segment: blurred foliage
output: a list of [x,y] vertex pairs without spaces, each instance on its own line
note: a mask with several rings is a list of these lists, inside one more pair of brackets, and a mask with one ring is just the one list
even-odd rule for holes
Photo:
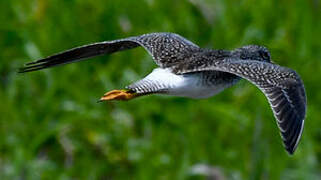
[[[204,179],[203,173],[192,168],[205,166],[217,170],[227,179],[321,179],[321,120],[320,116],[321,102],[320,80],[321,76],[321,0],[266,0],[262,1],[246,0],[234,1],[188,0],[190,1],[168,0],[103,1],[73,0],[66,1],[52,0],[0,0],[0,179],[129,179]],[[256,87],[244,80],[236,86],[228,89],[212,98],[200,100],[155,95],[136,99],[128,102],[95,103],[106,91],[123,87],[145,76],[156,66],[149,55],[141,48],[111,55],[94,58],[87,61],[33,73],[18,75],[15,70],[24,63],[70,48],[92,42],[116,39],[146,33],[162,31],[178,33],[203,47],[221,49],[231,49],[249,44],[258,44],[267,46],[270,50],[275,63],[295,69],[301,76],[305,84],[308,100],[308,109],[304,132],[299,146],[294,156],[289,156],[284,149],[274,117],[264,96]]]

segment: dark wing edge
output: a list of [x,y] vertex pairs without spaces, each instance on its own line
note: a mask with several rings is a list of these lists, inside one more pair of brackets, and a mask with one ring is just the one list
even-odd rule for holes
[[227,60],[217,61],[205,64],[182,66],[175,70],[179,74],[181,74],[199,71],[206,71],[210,70],[221,71],[231,73],[246,79],[258,87],[266,96],[272,109],[274,116],[276,119],[285,148],[289,154],[293,154],[297,147],[303,131],[304,125],[304,121],[306,114],[306,95],[303,83],[300,77],[294,70],[274,64],[252,60],[226,59]]
[[[106,54],[111,54],[115,52],[131,49],[136,47],[141,46],[145,48],[159,66],[164,67],[169,66],[170,63],[176,59],[182,59],[182,56],[187,52],[199,49],[199,47],[191,42],[180,36],[176,34],[170,33],[151,33],[139,36],[135,36],[117,40],[100,42],[82,46],[58,53],[48,57],[35,61],[28,63],[23,67],[18,70],[18,73],[22,73],[40,70],[43,69],[59,65],[75,62],[86,59],[91,57],[98,56]],[[177,51],[166,51],[166,49],[174,49]],[[179,47],[183,51],[179,51]]]
[[265,95],[268,99],[271,106],[278,125],[281,132],[281,136],[283,141],[285,145],[286,150],[291,154],[293,154],[297,147],[303,131],[304,126],[304,122],[306,110],[306,101],[305,92],[303,84],[291,86],[288,88],[277,88],[273,87],[267,88],[261,88]]
[[19,69],[17,73],[22,73],[40,70],[51,67],[75,62],[83,60],[92,57],[99,56],[105,54],[111,54],[111,53],[123,50],[134,48],[140,45],[134,41],[123,39],[124,40],[109,41],[96,43],[82,46],[58,53],[53,55],[36,61],[30,62],[25,64],[25,66]]

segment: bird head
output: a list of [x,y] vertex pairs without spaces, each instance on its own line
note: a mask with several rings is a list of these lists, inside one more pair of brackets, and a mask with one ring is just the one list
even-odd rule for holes
[[238,48],[232,51],[232,56],[242,59],[248,59],[261,61],[266,62],[271,62],[271,60],[270,53],[266,47],[257,45],[248,45],[240,48]]

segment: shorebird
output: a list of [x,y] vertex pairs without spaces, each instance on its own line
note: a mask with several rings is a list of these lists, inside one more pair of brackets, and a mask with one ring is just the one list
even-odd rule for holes
[[225,50],[203,49],[190,41],[177,34],[171,33],[152,33],[110,41],[105,41],[74,48],[39,60],[28,63],[23,67],[19,69],[20,73],[35,71],[63,64],[70,63],[85,59],[91,57],[108,54],[141,46],[152,56],[154,61],[159,67],[155,69],[148,75],[144,78],[120,90],[113,90],[104,94],[100,101],[119,100],[129,100],[141,96],[153,94],[164,94],[176,96],[195,98],[208,98],[235,84],[242,78],[247,80],[259,88],[265,95],[269,102],[278,125],[285,149],[289,154],[293,154],[299,142],[303,130],[306,111],[306,96],[304,86],[302,80],[294,70],[274,64],[271,60],[270,53],[266,47],[255,45],[249,45],[229,51]]

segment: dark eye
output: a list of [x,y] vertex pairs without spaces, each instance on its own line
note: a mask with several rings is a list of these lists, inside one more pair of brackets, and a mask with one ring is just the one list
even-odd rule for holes
[[265,60],[270,60],[270,56],[268,52],[266,51],[261,51],[259,52],[261,57]]
[[240,58],[244,60],[248,58],[247,57],[246,55],[242,53],[240,56]]

